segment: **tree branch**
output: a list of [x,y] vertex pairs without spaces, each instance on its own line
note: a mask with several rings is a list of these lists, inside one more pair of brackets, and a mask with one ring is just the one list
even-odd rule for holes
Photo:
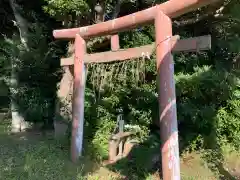
[[116,0],[116,2],[113,14],[112,19],[113,19],[117,18],[120,11],[121,1],[122,0]]
[[105,4],[104,0],[102,0],[97,3],[96,4],[94,8],[95,12],[95,23],[99,23],[104,21],[105,8]]
[[21,41],[28,50],[27,42],[28,28],[26,20],[22,17],[19,11],[19,6],[14,0],[10,0],[10,5],[13,11],[15,19],[17,20],[12,22],[14,23],[14,25],[18,28],[20,36]]
[[219,3],[208,7],[205,11],[205,12],[201,13],[204,14],[199,17],[194,17],[186,20],[178,21],[177,20],[173,21],[173,24],[177,27],[181,27],[193,24],[201,21],[210,17],[214,17],[216,18],[223,17],[223,12],[225,8],[229,3],[223,4],[221,3],[220,5]]
[[176,21],[173,21],[173,25],[175,25],[177,27],[181,27],[193,24],[201,21],[205,19],[206,18],[210,17],[212,15],[210,14],[205,14],[201,16],[202,17],[188,19],[186,20],[178,21],[174,20]]

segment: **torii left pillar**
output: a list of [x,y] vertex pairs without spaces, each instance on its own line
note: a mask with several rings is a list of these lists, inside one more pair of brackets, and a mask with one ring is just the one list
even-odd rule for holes
[[84,59],[83,59],[86,52],[86,44],[84,39],[78,34],[76,34],[75,40],[75,44],[74,65],[74,76],[73,95],[73,99],[72,103],[73,113],[72,111],[73,119],[72,127],[71,148],[71,158],[73,162],[77,162],[78,158],[82,155],[83,133],[84,119],[84,102],[85,80],[85,72]]
[[[73,108],[72,114],[73,120],[72,127],[71,148],[71,158],[73,162],[77,162],[78,158],[82,155],[83,144],[83,140],[84,118],[84,101],[85,83],[86,79],[85,74],[84,55],[86,54],[86,44],[84,39],[78,34],[76,34],[74,47],[75,45],[74,60],[74,76],[73,93],[72,110]],[[118,34],[114,34],[116,35],[111,36],[111,47],[112,51],[117,51],[119,48],[119,38]]]

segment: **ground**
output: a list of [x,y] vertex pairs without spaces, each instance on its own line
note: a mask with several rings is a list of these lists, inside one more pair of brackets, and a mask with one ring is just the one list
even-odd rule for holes
[[[9,134],[7,129],[8,124],[1,121],[0,130],[0,179],[9,180],[84,180],[96,180],[131,179],[144,179],[151,180],[158,179],[158,173],[150,173],[143,176],[139,173],[140,171],[134,169],[135,173],[128,175],[123,173],[123,170],[112,170],[112,168],[104,167],[93,161],[85,155],[77,164],[74,164],[69,161],[69,144],[64,140],[55,140],[51,134],[44,135],[38,132],[22,133],[13,135]],[[209,168],[202,157],[201,153],[193,153],[189,154],[184,154],[181,159],[181,177],[185,180],[204,180],[219,179]],[[238,153],[227,153],[225,166],[236,178],[231,179],[238,179],[237,177],[239,172],[236,171],[240,169],[240,159]],[[129,169],[126,165],[123,169]],[[143,165],[140,164],[135,166],[137,167]]]

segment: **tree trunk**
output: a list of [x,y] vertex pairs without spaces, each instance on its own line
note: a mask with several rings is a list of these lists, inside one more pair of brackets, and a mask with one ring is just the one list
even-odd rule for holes
[[71,72],[71,67],[64,67],[63,69],[64,71],[63,76],[59,84],[59,89],[57,93],[56,107],[55,114],[54,122],[55,136],[58,137],[62,136],[62,135],[66,134],[67,128],[67,123],[71,121],[72,119],[72,104],[71,99],[72,101],[73,85],[73,75]]
[[[18,104],[17,104],[18,84],[19,84],[18,81],[17,67],[19,60],[18,58],[14,57],[12,58],[11,59],[11,69],[12,67],[11,74],[10,85],[11,101],[11,105],[12,125],[12,132],[17,132],[24,131],[27,127],[28,129],[29,124],[25,121],[23,116],[21,112],[19,112]],[[27,42],[27,32],[28,34],[27,27],[27,22],[21,15],[19,11],[19,7],[17,3],[13,0],[11,0],[9,1],[14,14],[15,19],[14,24],[15,22],[15,26],[17,26],[19,31],[21,42],[25,47],[27,49],[28,49]]]

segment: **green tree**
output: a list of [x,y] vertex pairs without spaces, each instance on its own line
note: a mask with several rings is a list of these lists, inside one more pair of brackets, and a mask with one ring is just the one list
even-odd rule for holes
[[[35,121],[41,121],[48,125],[52,115],[51,110],[54,106],[54,102],[56,87],[55,83],[57,79],[58,74],[56,74],[57,66],[56,58],[61,52],[56,43],[50,43],[52,38],[48,35],[51,30],[47,26],[51,20],[43,14],[40,5],[40,10],[36,8],[32,8],[30,4],[20,4],[16,1],[10,1],[8,2],[2,2],[5,8],[3,11],[6,12],[4,18],[6,18],[5,25],[1,30],[3,35],[1,37],[1,62],[3,65],[1,69],[3,73],[1,76],[9,86],[11,97],[12,131],[16,132],[24,130],[30,124],[25,121],[37,122]],[[54,85],[46,88],[47,84]],[[43,17],[45,25],[41,22]],[[52,27],[56,24],[52,23]],[[52,84],[48,83],[52,80]],[[41,13],[41,18],[39,17]]]

